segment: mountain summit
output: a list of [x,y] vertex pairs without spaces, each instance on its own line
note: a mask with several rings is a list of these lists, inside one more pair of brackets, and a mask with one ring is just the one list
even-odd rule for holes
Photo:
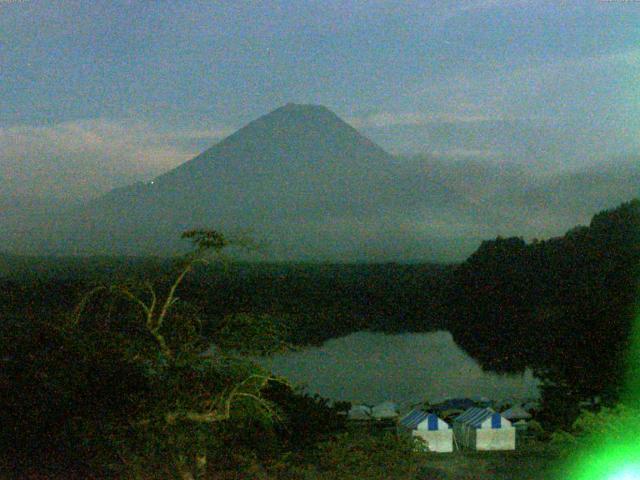
[[167,181],[195,181],[203,175],[232,175],[226,180],[237,181],[236,174],[260,175],[276,169],[280,175],[295,173],[301,169],[320,174],[335,169],[335,173],[347,166],[353,167],[390,158],[387,153],[325,107],[313,105],[304,105],[289,103],[255,120],[193,159],[156,179],[160,183]]
[[81,254],[168,254],[177,252],[180,232],[194,228],[213,228],[228,232],[249,230],[256,237],[266,239],[275,258],[324,258],[337,248],[345,252],[360,251],[370,226],[366,219],[380,220],[380,206],[389,194],[393,157],[323,106],[287,104],[253,121],[201,154],[146,184],[141,183],[114,190],[82,207],[71,217],[59,223],[56,242],[46,241],[50,252]]

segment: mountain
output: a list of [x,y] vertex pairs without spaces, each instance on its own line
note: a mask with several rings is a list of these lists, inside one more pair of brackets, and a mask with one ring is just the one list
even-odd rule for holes
[[30,202],[0,207],[0,249],[16,253],[68,255],[171,255],[189,247],[179,236],[183,231],[195,228],[217,229],[229,233],[244,232],[268,244],[264,260],[387,261],[459,261],[474,251],[484,239],[500,236],[554,237],[573,225],[586,222],[594,212],[636,196],[640,185],[640,168],[634,159],[562,174],[540,175],[523,165],[473,158],[453,158],[427,155],[410,157],[392,156],[323,106],[288,104],[257,119],[194,158],[148,182],[119,188],[75,208],[56,208],[46,202],[36,208]]
[[[267,258],[293,260],[367,260],[434,259],[442,250],[451,248],[451,233],[438,234],[430,225],[446,225],[450,210],[458,220],[475,221],[479,217],[472,204],[465,206],[465,198],[441,184],[427,184],[406,164],[386,152],[323,106],[288,104],[257,119],[189,161],[149,182],[116,189],[50,222],[43,237],[22,240],[33,252],[55,254],[86,254],[161,255],[174,253],[187,246],[179,238],[181,232],[194,228],[214,228],[226,232],[245,232],[268,243]],[[429,208],[429,198],[439,199]],[[474,249],[473,239],[471,243],[463,248]]]

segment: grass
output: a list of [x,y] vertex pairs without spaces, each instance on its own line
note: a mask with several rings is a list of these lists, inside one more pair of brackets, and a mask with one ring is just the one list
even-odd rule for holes
[[[417,474],[414,480],[552,480],[552,469],[557,459],[557,454],[548,444],[540,442],[530,442],[514,451],[481,452],[464,450],[451,453],[428,453],[420,454],[421,464]],[[279,475],[274,476],[249,472],[220,472],[206,476],[206,480],[238,480],[261,479],[278,480]],[[55,478],[35,474],[25,478],[29,480],[41,480]],[[0,480],[9,480],[10,477],[4,477],[0,474]],[[285,475],[286,478],[299,478],[295,476]],[[58,478],[75,478],[71,476],[62,476]],[[362,480],[368,480],[362,476]]]
[[424,480],[547,480],[551,479],[551,470],[555,463],[557,455],[547,444],[540,442],[529,442],[514,451],[495,451],[481,452],[464,450],[446,454],[438,454],[432,453],[424,454],[424,464],[419,479]]

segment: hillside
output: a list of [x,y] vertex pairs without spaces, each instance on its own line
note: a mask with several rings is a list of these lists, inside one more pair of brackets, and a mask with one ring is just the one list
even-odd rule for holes
[[527,243],[521,238],[500,238],[484,242],[477,251],[455,270],[447,289],[448,327],[456,342],[488,369],[506,372],[522,370],[527,366],[535,367],[537,375],[551,380],[549,399],[602,397],[610,400],[618,397],[626,369],[624,362],[634,318],[640,272],[640,200],[636,199],[595,214],[588,226],[576,226],[561,237]]

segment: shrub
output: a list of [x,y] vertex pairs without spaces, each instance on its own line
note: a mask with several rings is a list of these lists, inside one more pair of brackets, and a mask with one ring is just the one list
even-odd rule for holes
[[568,451],[580,446],[588,446],[603,439],[613,442],[623,442],[629,439],[630,434],[637,434],[640,430],[640,411],[636,408],[629,407],[623,404],[619,404],[611,408],[605,406],[595,413],[584,409],[574,422],[570,431],[560,430],[552,434],[551,441],[555,445]]
[[[279,418],[277,406],[261,394],[269,382],[282,382],[246,358],[228,351],[224,347],[243,338],[242,326],[251,330],[245,338],[258,337],[260,328],[268,328],[269,340],[279,345],[276,331],[264,317],[258,323],[244,317],[227,333],[237,335],[232,342],[225,342],[224,332],[209,342],[219,343],[221,347],[202,354],[207,342],[200,334],[200,322],[194,311],[177,299],[176,292],[183,279],[211,248],[215,254],[232,243],[216,232],[195,231],[184,235],[196,245],[196,251],[182,260],[174,281],[159,287],[151,282],[97,285],[84,296],[73,315],[50,318],[31,324],[23,319],[15,320],[20,331],[11,333],[12,343],[0,349],[0,412],[2,444],[10,446],[1,453],[12,459],[13,469],[40,463],[40,469],[90,473],[99,476],[118,474],[136,475],[151,471],[154,477],[177,476],[183,478],[203,477],[208,468],[208,459],[232,458],[227,441],[247,423],[266,426]],[[261,343],[257,353],[264,353],[269,345]],[[11,325],[2,324],[3,330],[11,332]],[[251,353],[251,348],[241,348],[242,352]]]
[[311,464],[295,476],[290,478],[310,480],[332,478],[336,480],[387,479],[392,478],[396,480],[415,479],[419,470],[419,455],[415,452],[412,440],[389,433],[374,435],[362,433],[346,433],[337,436],[332,440],[319,444],[313,457]]

